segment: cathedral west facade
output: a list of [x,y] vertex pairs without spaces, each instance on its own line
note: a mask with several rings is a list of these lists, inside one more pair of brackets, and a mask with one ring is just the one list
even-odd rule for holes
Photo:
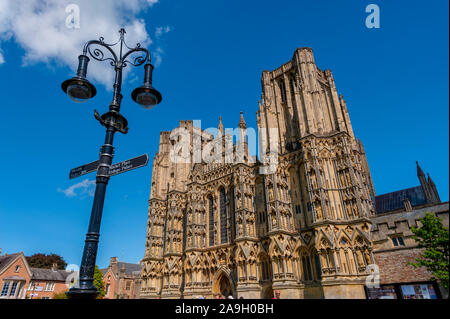
[[213,162],[191,160],[196,156],[195,147],[190,147],[186,156],[190,161],[174,161],[172,154],[179,137],[174,139],[171,132],[161,132],[159,151],[154,157],[145,255],[143,261],[141,298],[194,298],[201,295],[211,298],[218,294],[249,298],[271,298],[276,290],[282,298],[365,298],[364,287],[370,265],[374,263],[373,246],[371,236],[371,219],[375,213],[373,198],[375,193],[364,149],[361,142],[355,137],[345,101],[336,88],[332,72],[317,68],[311,48],[301,48],[296,50],[291,61],[272,71],[264,71],[262,75],[262,96],[257,113],[258,130],[269,142],[262,145],[261,156],[276,156],[276,165],[271,169],[260,159],[250,156],[246,140],[247,127],[242,113],[238,124],[239,140],[230,148],[235,151],[231,161],[226,159],[230,137],[220,121],[217,135],[213,136],[195,127],[193,121],[181,121],[179,129],[187,131],[191,142],[200,140],[201,145],[224,146],[206,150],[221,160]]

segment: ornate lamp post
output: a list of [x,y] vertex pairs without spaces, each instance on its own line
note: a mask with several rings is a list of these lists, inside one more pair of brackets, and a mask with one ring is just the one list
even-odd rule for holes
[[[144,108],[151,109],[162,101],[162,96],[152,85],[152,76],[153,66],[151,60],[150,52],[138,43],[135,48],[128,47],[124,40],[125,30],[121,28],[119,40],[113,44],[106,44],[103,38],[87,42],[84,47],[83,54],[79,56],[79,63],[76,76],[62,83],[62,90],[75,102],[85,102],[96,95],[96,89],[86,78],[89,59],[88,55],[99,62],[108,61],[115,70],[115,77],[113,99],[109,107],[109,111],[101,116],[95,110],[95,117],[106,129],[105,143],[100,150],[99,165],[97,170],[95,195],[80,268],[79,287],[70,289],[67,293],[69,298],[82,298],[93,299],[98,295],[98,291],[93,282],[101,221],[106,189],[109,179],[109,169],[112,163],[114,152],[113,139],[115,132],[128,133],[128,121],[120,114],[122,77],[122,70],[129,65],[140,66],[144,64],[144,84],[132,91],[132,99]],[[112,48],[117,45],[119,46],[119,57]],[[136,58],[130,58],[133,53],[140,53]],[[110,54],[106,56],[102,49],[106,50]]]

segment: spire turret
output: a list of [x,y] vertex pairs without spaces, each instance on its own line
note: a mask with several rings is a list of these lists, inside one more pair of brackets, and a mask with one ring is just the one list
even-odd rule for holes
[[218,132],[219,137],[222,137],[224,134],[224,127],[222,122],[222,118],[220,115],[219,119]]
[[416,161],[417,169],[417,175],[419,178],[423,176],[424,178],[425,176],[425,175],[418,162],[419,161]]
[[240,119],[238,127],[241,128],[246,129],[247,127],[243,114],[243,112],[240,112]]

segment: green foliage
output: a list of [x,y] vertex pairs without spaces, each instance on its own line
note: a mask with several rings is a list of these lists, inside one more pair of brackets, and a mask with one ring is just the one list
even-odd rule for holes
[[443,226],[442,220],[431,213],[427,213],[424,217],[420,219],[422,226],[418,228],[412,226],[412,231],[414,234],[413,238],[418,242],[418,246],[425,249],[420,258],[417,258],[415,263],[408,263],[416,268],[421,267],[426,267],[441,284],[448,289],[449,283],[449,230]]
[[101,271],[96,264],[94,274],[94,284],[98,290],[99,291],[99,295],[96,297],[99,299],[103,298],[105,296],[106,292],[104,287],[103,276],[103,275]]
[[51,269],[53,265],[53,264],[57,264],[57,268],[63,270],[64,270],[67,265],[67,264],[64,259],[60,256],[56,254],[48,254],[48,255],[40,253],[38,253],[29,257],[25,257],[30,267],[37,268]]
[[68,299],[67,295],[66,294],[66,290],[65,292],[55,293],[52,298],[53,299]]

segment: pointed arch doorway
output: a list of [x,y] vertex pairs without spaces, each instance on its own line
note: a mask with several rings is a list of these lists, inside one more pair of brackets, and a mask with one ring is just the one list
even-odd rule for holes
[[212,292],[214,296],[218,295],[222,295],[226,297],[230,295],[234,297],[236,296],[235,290],[235,286],[232,279],[231,280],[230,274],[223,270],[218,270],[214,276],[212,287]]

